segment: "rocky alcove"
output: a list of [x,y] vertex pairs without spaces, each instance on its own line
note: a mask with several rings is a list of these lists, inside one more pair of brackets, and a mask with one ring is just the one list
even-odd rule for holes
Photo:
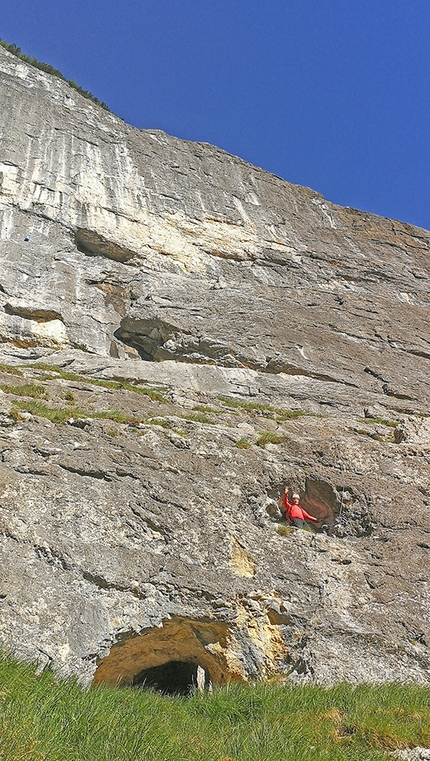
[[[317,518],[318,522],[312,526],[318,531],[324,528],[328,533],[332,533],[340,510],[340,504],[336,492],[330,484],[321,480],[306,478],[304,489],[298,488],[296,492],[300,494],[300,505],[310,514]],[[276,519],[275,511],[273,509],[274,503],[277,502],[278,507],[284,517],[283,498],[285,483],[274,485],[268,492],[269,497],[272,501],[268,508],[268,512]],[[290,489],[289,499],[291,500],[292,495],[296,489]]]
[[106,657],[99,660],[94,677],[94,684],[140,685],[154,688],[168,694],[187,694],[194,685],[223,684],[243,678],[243,674],[239,664],[235,666],[229,647],[230,633],[226,622],[197,620],[175,617],[163,622],[162,626],[148,629],[138,635],[130,636],[114,644]]
[[75,232],[75,244],[78,250],[87,256],[101,256],[122,263],[126,263],[136,255],[135,252],[123,247],[112,241],[108,240],[95,231],[81,228]]

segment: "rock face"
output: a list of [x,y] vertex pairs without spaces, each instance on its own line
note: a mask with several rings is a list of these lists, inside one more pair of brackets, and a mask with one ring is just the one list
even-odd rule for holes
[[[0,403],[0,645],[88,682],[172,684],[172,689],[186,688],[204,669],[203,681],[218,683],[281,674],[298,681],[430,680],[429,560],[430,556],[428,259],[430,234],[412,226],[329,204],[316,192],[289,184],[211,146],[180,141],[161,132],[136,130],[79,96],[64,83],[28,66],[0,48]],[[316,533],[288,529],[277,505],[285,484],[300,491],[305,508],[318,518]]]

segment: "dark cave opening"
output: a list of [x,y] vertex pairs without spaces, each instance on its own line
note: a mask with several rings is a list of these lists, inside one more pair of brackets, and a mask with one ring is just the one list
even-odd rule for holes
[[195,663],[186,661],[169,661],[161,665],[145,669],[136,675],[133,680],[133,686],[137,686],[141,688],[149,688],[167,695],[189,695],[195,688],[204,689],[208,686],[210,682],[208,672]]

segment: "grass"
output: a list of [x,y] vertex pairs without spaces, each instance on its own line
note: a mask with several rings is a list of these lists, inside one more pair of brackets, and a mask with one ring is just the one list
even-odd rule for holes
[[54,423],[63,423],[67,420],[73,418],[87,418],[111,420],[120,424],[126,424],[136,426],[145,421],[143,419],[127,415],[119,410],[104,410],[100,411],[90,410],[84,410],[80,407],[54,408],[48,406],[39,401],[23,400],[16,400],[12,413],[17,419],[19,416],[19,411],[29,412],[34,415],[45,418]]
[[359,422],[367,424],[378,424],[383,425],[389,427],[396,427],[399,425],[399,421],[398,421],[376,417],[374,418],[364,418],[359,420]]
[[291,536],[296,530],[296,528],[292,526],[288,525],[278,525],[276,528],[276,532],[281,536],[286,537]]
[[166,429],[171,427],[169,421],[164,418],[160,417],[152,417],[154,418],[149,418],[143,421],[146,424],[151,425],[160,426]]
[[392,436],[383,436],[378,433],[364,429],[350,428],[354,433],[366,436],[376,441],[383,443],[395,443],[395,438]]
[[60,394],[60,398],[64,400],[68,403],[73,403],[75,402],[75,398],[74,394],[70,391],[67,391],[62,394]]
[[273,432],[269,431],[265,431],[260,433],[256,441],[256,446],[263,447],[270,443],[273,444],[280,444],[284,441],[284,437],[278,435]]
[[181,416],[182,419],[194,422],[198,422],[208,424],[214,424],[214,421],[209,418],[205,413],[201,412],[197,412]]
[[43,377],[49,381],[59,377],[65,380],[77,382],[81,382],[96,386],[114,390],[125,390],[147,396],[154,401],[165,402],[167,401],[161,392],[154,388],[137,385],[124,381],[117,381],[100,379],[89,376],[84,376],[55,365],[52,365],[40,362],[24,366],[48,372],[52,375]]
[[248,449],[252,446],[250,442],[246,439],[245,438],[241,438],[233,445],[237,448],[242,449]]
[[4,657],[0,659],[0,761],[178,761],[366,761],[388,761],[390,751],[396,748],[430,745],[430,687],[385,685],[379,687],[339,685],[329,689],[316,686],[286,686],[264,683],[253,686],[234,685],[203,695],[196,694],[190,698],[166,697],[147,691],[124,688],[104,687],[83,691],[71,680],[61,681],[48,671],[36,678],[34,666],[17,664]]
[[312,413],[307,413],[302,410],[291,410],[275,407],[271,405],[254,402],[250,402],[224,397],[217,397],[224,405],[233,409],[241,409],[252,412],[257,411],[269,413],[276,416],[276,418],[282,421],[283,420],[291,419],[307,415],[308,416],[312,415]]
[[23,372],[18,368],[12,365],[9,365],[4,363],[0,363],[0,372],[2,373],[11,374],[19,376],[23,376]]
[[64,423],[67,419],[87,417],[87,415],[80,407],[56,408],[48,407],[48,406],[39,401],[23,400],[18,400],[14,402],[14,407],[11,411],[15,418],[19,418],[19,412],[21,411],[30,413],[36,416],[42,417],[47,419],[54,423]]
[[211,406],[198,404],[193,407],[193,410],[206,413],[219,414],[221,413],[221,411]]
[[36,398],[34,399],[47,398],[46,389],[40,384],[31,382],[15,386],[4,384],[0,384],[0,389],[5,393],[19,396]]
[[145,421],[141,418],[135,416],[131,416],[126,414],[121,411],[108,409],[110,410],[92,411],[84,413],[83,417],[90,417],[96,419],[102,419],[111,420],[120,424],[124,424],[136,426]]

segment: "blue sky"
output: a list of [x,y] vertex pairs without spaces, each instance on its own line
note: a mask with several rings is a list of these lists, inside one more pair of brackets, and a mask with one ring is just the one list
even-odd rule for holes
[[53,65],[94,94],[128,122],[140,128],[158,128],[182,138],[210,142],[292,182],[312,187],[331,201],[399,219],[430,229],[430,1],[422,0],[120,0],[1,0],[0,37],[20,46],[24,52]]

